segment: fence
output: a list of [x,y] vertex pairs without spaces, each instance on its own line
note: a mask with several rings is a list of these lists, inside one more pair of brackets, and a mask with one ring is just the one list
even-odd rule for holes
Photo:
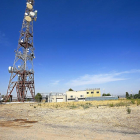
[[89,97],[85,98],[85,101],[91,101],[98,100],[96,101],[105,100],[117,100],[118,98],[119,97],[111,96],[106,97],[108,96],[104,97],[106,96],[102,97]]

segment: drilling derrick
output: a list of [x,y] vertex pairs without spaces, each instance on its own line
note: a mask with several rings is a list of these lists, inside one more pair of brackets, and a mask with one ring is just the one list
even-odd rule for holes
[[37,10],[34,11],[33,7],[34,5],[34,0],[27,0],[26,7],[26,8],[23,21],[22,28],[20,32],[20,38],[19,38],[17,50],[15,52],[15,58],[13,66],[10,66],[8,69],[9,73],[11,73],[11,77],[10,78],[6,96],[6,101],[8,100],[14,88],[16,88],[17,96],[18,101],[24,101],[27,96],[27,92],[29,91],[34,100],[35,92],[34,79],[34,75],[33,60],[35,58],[34,54],[33,37],[33,21],[36,21],[37,17]]

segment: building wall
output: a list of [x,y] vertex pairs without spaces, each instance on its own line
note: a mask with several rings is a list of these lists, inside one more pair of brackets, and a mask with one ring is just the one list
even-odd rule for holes
[[86,90],[86,97],[100,97],[101,95],[100,89],[94,89],[90,90]]
[[86,91],[68,91],[66,92],[67,96],[67,102],[74,101],[84,101],[86,96]]

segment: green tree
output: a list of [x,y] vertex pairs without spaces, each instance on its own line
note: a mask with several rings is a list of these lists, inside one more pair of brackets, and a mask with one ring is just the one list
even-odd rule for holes
[[134,98],[133,97],[132,93],[131,95],[130,93],[130,99]]
[[42,99],[42,95],[39,93],[37,93],[35,97],[35,99],[37,102],[41,102]]
[[106,96],[105,92],[104,94],[103,92],[102,96]]
[[70,88],[68,91],[72,91],[74,90]]
[[111,94],[109,93],[107,94],[105,95],[107,96],[111,96]]
[[136,93],[133,97],[135,98],[133,99],[140,99],[140,89],[137,95]]
[[128,100],[129,96],[129,93],[127,91],[126,93],[126,97]]

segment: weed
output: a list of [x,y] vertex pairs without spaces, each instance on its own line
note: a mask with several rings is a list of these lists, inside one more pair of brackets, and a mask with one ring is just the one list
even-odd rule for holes
[[127,111],[127,113],[130,114],[131,112],[131,110],[128,106]]
[[36,106],[33,107],[36,108]]
[[75,105],[74,106],[74,102],[70,107],[70,109],[74,109],[78,107]]
[[86,109],[90,107],[89,105],[83,105],[83,109]]
[[121,106],[125,106],[126,105],[127,107],[128,103],[121,102],[114,105],[118,106],[117,107]]
[[59,107],[57,103],[55,106],[55,108],[58,108]]
[[88,102],[87,101],[86,105],[91,106],[92,106],[92,104]]
[[135,100],[131,100],[131,103],[134,104],[135,104]]
[[112,103],[108,105],[111,107],[114,107],[114,104]]

